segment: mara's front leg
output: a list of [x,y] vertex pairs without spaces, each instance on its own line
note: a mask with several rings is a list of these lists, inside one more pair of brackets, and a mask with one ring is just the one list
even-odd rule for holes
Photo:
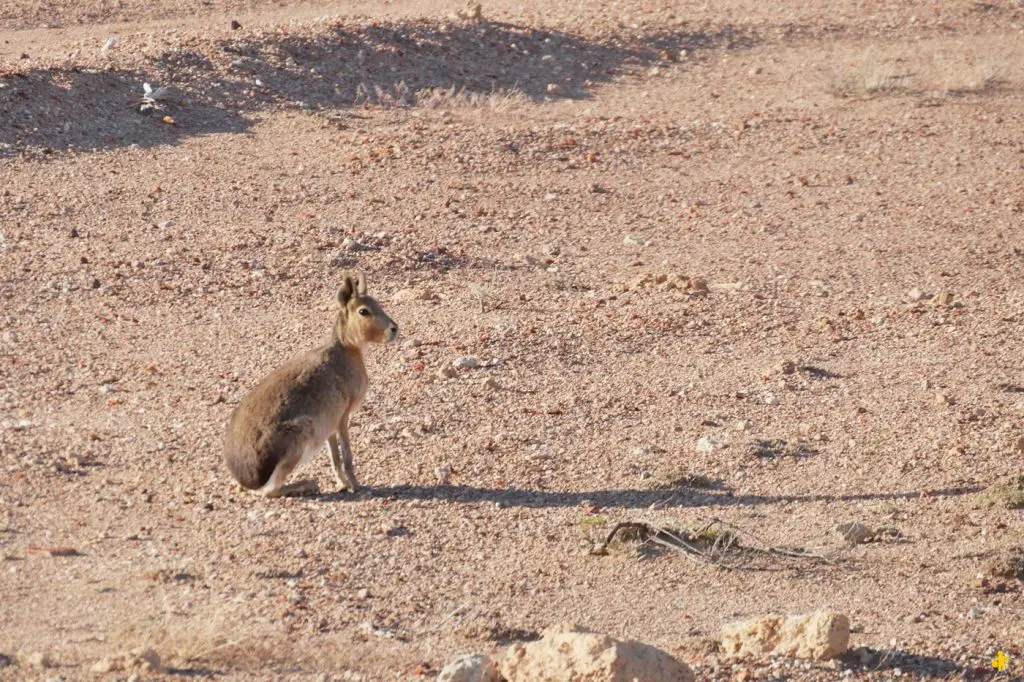
[[337,434],[329,437],[329,444],[331,451],[333,468],[338,482],[342,489],[346,489],[353,493],[358,492],[359,486],[355,475],[348,428],[348,417],[346,413],[339,422]]

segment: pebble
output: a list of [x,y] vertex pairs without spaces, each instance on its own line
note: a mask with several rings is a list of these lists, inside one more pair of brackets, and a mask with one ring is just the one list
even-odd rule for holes
[[479,360],[474,356],[462,356],[457,359],[454,364],[456,368],[463,369],[474,369],[479,367]]
[[495,390],[500,390],[502,387],[498,381],[493,377],[488,377],[483,380],[482,384],[483,388],[494,391]]
[[630,235],[626,235],[623,241],[624,245],[648,246],[651,244],[650,240]]
[[362,588],[357,591],[356,595],[358,599],[363,600],[368,600],[371,596],[371,591],[367,588]]
[[742,432],[747,431],[751,428],[751,422],[748,420],[739,420],[734,423],[734,430]]
[[554,96],[561,97],[565,96],[565,92],[563,88],[559,85],[554,83],[549,83],[546,87],[547,94]]
[[158,223],[158,227],[161,229],[168,229],[173,226],[173,222],[169,220],[168,220]]
[[696,446],[696,450],[701,453],[710,453],[720,447],[719,443],[709,435],[706,435],[697,440]]
[[907,293],[907,299],[911,302],[917,302],[921,300],[925,297],[924,293],[918,288],[911,288]]
[[971,607],[966,614],[967,619],[977,619],[982,615],[979,609],[975,607]]
[[114,49],[117,45],[119,41],[116,37],[109,37],[104,43],[102,47],[102,52],[106,53]]
[[440,368],[435,372],[434,376],[440,379],[448,379],[453,378],[457,376],[457,372],[455,368],[446,365]]
[[772,393],[769,392],[764,394],[763,399],[764,404],[769,405],[776,405],[779,403],[779,399]]

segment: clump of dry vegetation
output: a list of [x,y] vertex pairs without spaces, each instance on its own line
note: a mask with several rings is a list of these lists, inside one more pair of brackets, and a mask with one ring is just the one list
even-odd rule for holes
[[159,614],[131,625],[122,631],[118,639],[127,644],[159,652],[161,660],[184,665],[207,659],[212,655],[234,649],[245,642],[245,637],[238,634],[241,618],[237,608],[220,607],[209,613],[186,614],[173,608],[169,603],[165,602],[164,607]]
[[828,89],[834,96],[846,98],[867,97],[879,94],[890,95],[908,94],[916,90],[915,74],[909,70],[901,57],[884,57],[870,48],[862,57],[854,62],[849,71],[835,75]]
[[503,111],[521,105],[529,103],[529,97],[519,89],[497,90],[490,92],[482,92],[469,90],[455,86],[445,88],[424,88],[416,92],[416,103],[423,108],[434,109],[456,109],[460,108],[481,109],[490,109],[496,111]]
[[991,486],[981,493],[979,500],[981,507],[1007,509],[1017,509],[1024,508],[1024,475],[1018,475],[1007,482]]
[[970,60],[958,54],[951,55],[937,54],[928,59],[901,54],[886,55],[872,47],[861,56],[851,61],[846,70],[834,74],[828,86],[829,93],[844,98],[860,98],[889,95],[953,96],[986,93],[1009,83],[1011,65],[1014,60],[1009,56],[995,56],[978,61]]

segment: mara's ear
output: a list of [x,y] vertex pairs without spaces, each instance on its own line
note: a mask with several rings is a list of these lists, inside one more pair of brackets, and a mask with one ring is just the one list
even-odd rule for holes
[[367,286],[366,279],[364,273],[360,272],[357,275],[356,283],[357,289],[356,287],[357,294],[361,297],[367,296]]
[[345,306],[353,296],[356,290],[356,286],[351,277],[346,276],[337,294],[337,301],[343,306]]

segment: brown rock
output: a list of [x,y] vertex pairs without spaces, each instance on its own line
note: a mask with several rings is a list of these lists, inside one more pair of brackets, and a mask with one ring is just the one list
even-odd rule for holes
[[773,616],[729,624],[722,628],[720,650],[725,654],[739,657],[746,656],[778,655],[817,660],[828,660],[845,653],[849,647],[850,623],[845,615],[821,611],[808,614],[789,616]]
[[666,652],[639,642],[615,640],[607,635],[590,632],[571,624],[559,624],[544,630],[541,640],[525,644],[514,644],[508,650],[501,664],[501,672],[508,682],[586,682],[597,680],[604,682],[631,682],[636,679],[645,682],[693,682],[693,671]]

